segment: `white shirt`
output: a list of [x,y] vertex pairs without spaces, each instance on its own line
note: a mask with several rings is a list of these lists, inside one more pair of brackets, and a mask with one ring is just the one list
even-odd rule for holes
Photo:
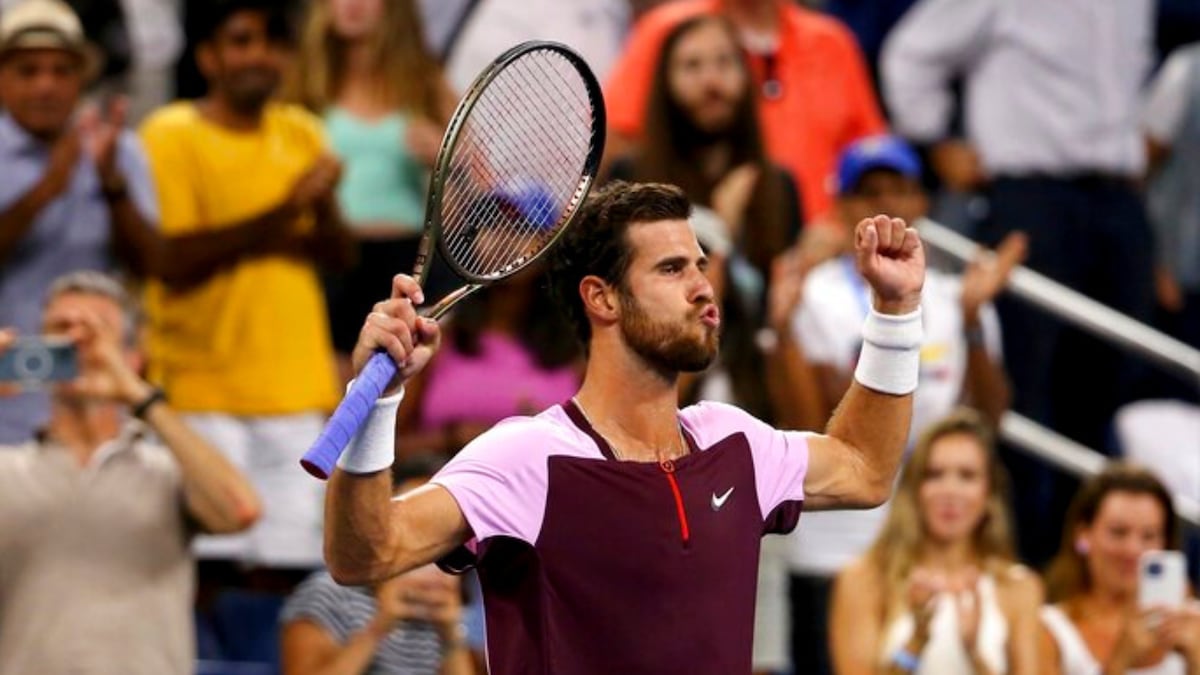
[[932,142],[947,136],[953,105],[949,84],[956,75],[965,75],[965,134],[979,151],[984,167],[990,175],[1065,174],[1091,171],[1140,176],[1146,161],[1139,131],[1139,93],[1153,62],[1154,0],[924,0],[907,13],[885,42],[881,62],[883,93],[898,132],[920,142]]
[[[1102,669],[1073,623],[1058,605],[1048,605],[1041,608],[1041,620],[1054,639],[1059,652],[1062,675],[1100,675]],[[1185,661],[1177,654],[1172,653],[1157,665],[1141,669],[1129,669],[1128,675],[1184,675],[1186,668]]]
[[184,48],[184,36],[180,13],[179,0],[121,0],[127,27],[133,47],[134,66],[149,69],[172,67]]
[[1147,134],[1155,140],[1165,145],[1171,145],[1182,128],[1189,103],[1189,86],[1192,75],[1192,70],[1197,62],[1186,50],[1177,50],[1168,58],[1150,86],[1143,111],[1143,126]]
[[1200,501],[1200,406],[1177,400],[1145,400],[1127,404],[1118,410],[1113,421],[1118,442],[1124,456],[1151,469],[1174,494]]
[[523,41],[538,39],[554,40],[570,46],[582,56],[602,83],[621,50],[631,19],[628,2],[622,0],[479,0],[453,46],[446,65],[447,76],[452,87],[459,92],[464,91],[484,68],[507,49]]
[[[793,320],[793,331],[808,361],[828,367],[847,375],[853,373],[862,344],[861,331],[870,303],[868,288],[858,275],[850,258],[844,257],[825,262],[810,272],[805,284],[801,305]],[[961,306],[961,278],[932,268],[927,273],[922,295],[922,313],[924,333],[918,387],[915,393],[910,444],[924,428],[952,411],[962,400],[969,347],[965,342]],[[886,505],[871,510],[806,512],[790,536],[793,543],[791,560],[794,571],[824,575],[835,573],[867,549],[880,528],[888,510]],[[991,304],[980,310],[987,350],[997,362],[1001,354],[999,321]]]
[[[919,656],[919,664],[914,675],[949,675],[974,672],[970,658],[963,645],[955,604],[959,599],[944,591],[934,598],[934,611],[930,624],[929,638]],[[976,638],[976,651],[992,673],[1007,673],[1007,646],[1009,633],[1008,622],[999,605],[995,582],[992,576],[984,575],[977,581],[976,592],[980,605],[979,623]],[[896,651],[904,647],[911,638],[915,629],[915,618],[907,612],[900,615],[887,626],[879,663],[885,665],[892,663]]]

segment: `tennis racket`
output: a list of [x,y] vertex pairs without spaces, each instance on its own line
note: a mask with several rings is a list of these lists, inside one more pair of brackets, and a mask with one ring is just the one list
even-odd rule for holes
[[[434,304],[424,315],[438,320],[455,304],[485,286],[516,274],[546,252],[570,225],[594,182],[605,140],[605,112],[600,85],[582,58],[564,44],[542,41],[524,42],[501,55],[475,79],[450,121],[433,168],[426,209],[426,221],[412,276],[423,285],[435,245],[450,268],[465,284]],[[361,426],[375,402],[396,373],[396,365],[386,353],[377,353],[370,359],[300,464],[311,474],[325,480],[350,440]]]

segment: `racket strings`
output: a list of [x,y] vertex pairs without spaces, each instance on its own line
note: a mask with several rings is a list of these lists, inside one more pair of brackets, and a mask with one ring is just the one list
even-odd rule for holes
[[553,240],[558,229],[579,205],[579,198],[590,180],[586,165],[594,143],[596,114],[583,77],[566,58],[551,50],[535,50],[510,63],[482,91],[463,124],[445,171],[441,205],[442,243],[445,254],[470,275],[482,279],[501,277],[522,266]]

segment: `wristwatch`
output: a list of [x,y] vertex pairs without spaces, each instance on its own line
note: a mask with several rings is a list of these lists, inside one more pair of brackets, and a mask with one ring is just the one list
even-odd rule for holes
[[128,193],[128,185],[123,178],[113,182],[113,184],[101,183],[101,191],[106,200],[112,202],[126,197]]
[[447,655],[455,651],[468,648],[466,626],[460,623],[455,626],[452,636],[442,642],[441,649],[443,656]]
[[974,325],[966,327],[963,332],[964,338],[968,348],[982,348],[986,347],[985,334],[981,322]]
[[159,387],[154,387],[151,392],[143,400],[132,406],[131,413],[136,419],[144,419],[145,415],[156,403],[166,401],[166,396],[164,390]]

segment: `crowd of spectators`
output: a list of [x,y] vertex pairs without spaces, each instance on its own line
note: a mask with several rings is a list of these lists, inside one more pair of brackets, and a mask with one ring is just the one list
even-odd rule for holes
[[[805,514],[794,534],[763,540],[755,626],[755,670],[764,673],[1200,673],[1200,608],[1138,613],[1136,560],[1144,550],[1200,548],[1176,514],[1172,495],[1200,500],[1200,389],[1005,292],[1012,270],[1023,265],[1200,350],[1200,41],[1200,10],[1183,0],[309,0],[0,0],[0,358],[40,333],[73,342],[78,378],[52,387],[0,381],[0,674],[69,672],[188,673],[218,660],[289,673],[481,673],[486,617],[473,581],[424,568],[374,588],[339,588],[322,568],[322,489],[297,466],[350,376],[349,357],[365,315],[416,258],[429,171],[460,93],[494,56],[523,39],[557,39],[578,49],[604,83],[610,135],[600,178],[678,184],[694,204],[692,219],[725,320],[717,364],[681,381],[681,405],[704,399],[734,403],[775,426],[820,430],[851,381],[870,298],[851,261],[848,234],[860,219],[883,212],[922,227],[933,217],[985,246],[973,261],[930,268],[923,294],[924,340],[908,459],[891,500],[879,509]],[[397,492],[418,485],[467,442],[499,420],[565,402],[579,387],[585,355],[549,302],[540,266],[465,301],[446,321],[441,353],[410,387],[398,418]],[[1009,410],[1111,457],[1109,469],[1081,482],[998,440]],[[426,291],[435,298],[454,283],[436,263]]]

